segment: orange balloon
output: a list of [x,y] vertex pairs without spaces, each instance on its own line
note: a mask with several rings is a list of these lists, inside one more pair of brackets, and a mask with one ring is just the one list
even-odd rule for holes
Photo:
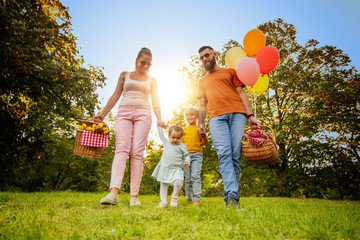
[[234,47],[230,49],[226,52],[225,61],[228,67],[236,70],[238,64],[240,60],[246,57],[247,57],[247,55],[245,51],[240,47]]
[[266,42],[266,38],[263,32],[257,29],[252,29],[254,30],[250,30],[245,36],[243,42],[244,49],[247,54],[251,57],[253,57],[264,47],[265,47]]
[[253,94],[258,95],[263,93],[268,87],[269,83],[269,79],[267,75],[260,74],[260,76],[258,80],[255,84],[256,85],[251,86],[247,86],[248,89],[251,94]]

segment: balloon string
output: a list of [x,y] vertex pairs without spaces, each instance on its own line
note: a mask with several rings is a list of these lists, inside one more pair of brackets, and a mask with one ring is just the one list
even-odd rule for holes
[[255,108],[254,113],[256,119],[256,107],[257,105],[256,100],[256,96],[254,93],[254,100]]

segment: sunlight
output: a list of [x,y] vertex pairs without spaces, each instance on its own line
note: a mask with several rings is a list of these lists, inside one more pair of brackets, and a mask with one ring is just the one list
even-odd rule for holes
[[150,74],[152,76],[157,80],[158,84],[158,90],[159,100],[161,108],[162,114],[162,118],[166,121],[171,119],[173,110],[177,105],[183,101],[186,96],[186,90],[185,85],[183,82],[183,77],[181,73],[174,67],[163,65],[162,64],[163,68],[159,69],[153,67]]

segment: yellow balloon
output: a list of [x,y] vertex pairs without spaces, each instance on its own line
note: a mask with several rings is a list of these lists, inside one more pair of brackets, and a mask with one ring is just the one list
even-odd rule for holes
[[225,61],[226,63],[229,68],[232,68],[236,70],[238,64],[240,60],[246,57],[247,57],[247,55],[245,51],[240,47],[234,47],[230,49],[229,49],[227,53],[226,52]]
[[267,75],[260,74],[260,76],[258,80],[255,84],[256,85],[251,86],[247,86],[248,89],[251,94],[253,94],[258,95],[263,93],[268,87],[269,83],[269,79]]

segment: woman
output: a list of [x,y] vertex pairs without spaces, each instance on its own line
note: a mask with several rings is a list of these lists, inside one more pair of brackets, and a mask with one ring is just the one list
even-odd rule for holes
[[130,194],[130,206],[136,206],[141,204],[137,198],[140,186],[143,170],[143,155],[148,136],[151,126],[151,108],[148,99],[150,93],[153,111],[157,119],[157,124],[163,125],[157,90],[157,81],[153,78],[147,75],[151,65],[152,57],[151,51],[146,48],[142,48],[138,54],[135,64],[135,71],[131,72],[122,72],[118,80],[117,87],[100,114],[94,117],[94,121],[101,122],[107,114],[114,106],[122,95],[115,121],[115,133],[116,147],[115,154],[112,165],[110,188],[110,193],[105,197],[100,200],[101,204],[109,205],[110,204],[114,205],[118,204],[118,194],[120,190],[125,170],[127,158],[130,153],[131,161]]

